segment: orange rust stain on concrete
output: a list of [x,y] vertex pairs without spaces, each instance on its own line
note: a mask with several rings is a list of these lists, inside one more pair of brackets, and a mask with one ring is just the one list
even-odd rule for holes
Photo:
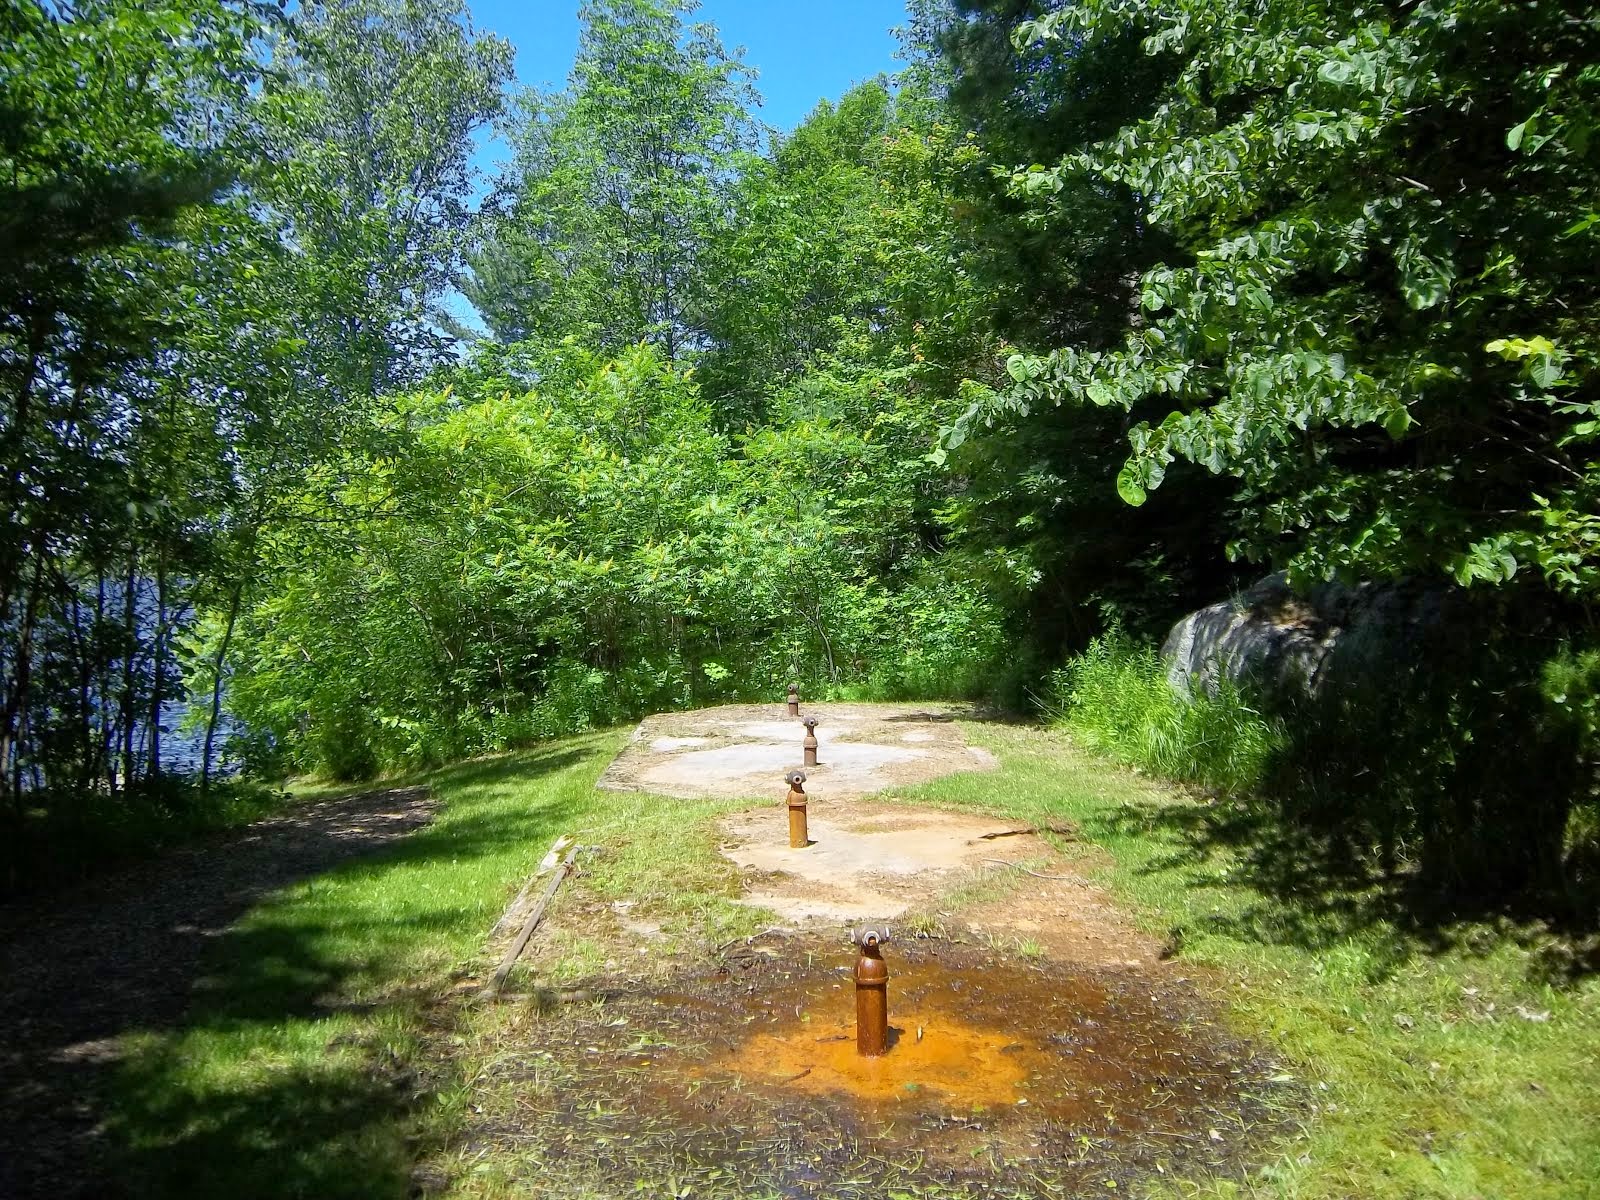
[[752,1082],[815,1095],[839,1094],[875,1104],[892,1102],[957,1109],[1009,1108],[1023,1101],[1058,1111],[1075,1111],[1081,1107],[1073,1083],[1062,1079],[1065,1065],[1059,1050],[1043,1045],[1039,1030],[1027,1031],[1027,1014],[1064,998],[1060,983],[1041,996],[1028,994],[1041,988],[1027,975],[949,972],[932,963],[894,962],[890,948],[889,1051],[879,1058],[863,1057],[857,1052],[853,989],[848,980],[818,989],[817,984],[783,987],[748,998],[750,1033],[704,1068],[712,1075],[736,1074]]
[[867,1058],[858,1054],[853,1019],[811,1020],[779,1033],[759,1032],[735,1052],[722,1068],[809,1093],[844,1093],[873,1102],[931,1099],[934,1092],[945,1104],[966,1109],[1010,1106],[1025,1098],[1029,1077],[1046,1066],[1038,1052],[1013,1037],[968,1025],[945,1011],[907,1011],[891,1022],[891,1049],[881,1057]]

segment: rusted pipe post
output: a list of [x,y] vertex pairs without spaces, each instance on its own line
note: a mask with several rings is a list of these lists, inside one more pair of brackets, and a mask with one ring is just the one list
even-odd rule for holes
[[803,741],[803,761],[805,766],[814,767],[818,765],[817,754],[818,741],[815,735],[815,729],[818,723],[816,717],[807,717],[802,723],[807,731]]
[[890,930],[886,926],[882,929],[863,928],[855,933],[854,940],[860,951],[854,970],[854,980],[856,991],[857,1041],[858,1054],[865,1057],[879,1057],[887,1052],[887,986],[889,971],[881,955],[881,945],[890,940]]
[[791,718],[799,717],[799,684],[791,683],[788,688],[787,702],[788,714]]
[[807,798],[802,786],[807,777],[803,771],[792,771],[786,777],[790,787],[787,798],[790,841],[791,848],[804,848],[809,845],[807,821]]

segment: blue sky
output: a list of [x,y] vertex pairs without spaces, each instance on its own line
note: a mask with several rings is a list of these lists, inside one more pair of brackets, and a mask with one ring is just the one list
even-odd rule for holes
[[[692,20],[716,25],[726,48],[745,47],[745,61],[759,70],[758,88],[764,99],[759,119],[784,131],[794,128],[821,99],[835,100],[856,82],[899,69],[897,43],[890,29],[907,21],[904,0],[706,0]],[[579,0],[468,0],[475,28],[505,36],[515,47],[518,80],[525,85],[562,87],[577,49]]]

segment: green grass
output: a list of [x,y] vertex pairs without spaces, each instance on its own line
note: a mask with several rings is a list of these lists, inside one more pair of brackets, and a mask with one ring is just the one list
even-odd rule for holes
[[285,794],[261,784],[235,779],[220,780],[206,793],[190,778],[171,776],[129,794],[82,793],[40,796],[0,838],[0,901],[11,895],[69,886],[125,863],[142,859],[200,837],[250,823],[284,806]]
[[[448,1170],[458,1194],[475,1196],[510,1169],[462,1134],[495,1057],[538,1033],[529,1005],[440,1000],[471,970],[482,979],[485,933],[559,832],[605,848],[560,895],[551,931],[540,934],[539,983],[574,979],[604,960],[604,935],[584,914],[626,898],[666,934],[651,962],[659,970],[758,927],[760,915],[731,903],[737,873],[717,855],[714,818],[739,803],[671,801],[596,791],[593,783],[626,735],[607,732],[465,764],[426,776],[442,803],[437,821],[388,851],[291,887],[256,909],[214,948],[195,1010],[180,1028],[134,1034],[116,1100],[114,1130],[128,1147],[123,1170],[131,1195],[231,1197],[403,1197],[417,1163]],[[1248,841],[1227,838],[1226,806],[1193,801],[1080,752],[1062,735],[1018,727],[971,725],[968,737],[1001,755],[1002,771],[953,777],[904,792],[900,798],[951,807],[977,807],[1031,821],[1070,819],[1098,846],[1101,880],[1147,927],[1182,943],[1178,965],[1217,993],[1239,1028],[1269,1046],[1305,1088],[1304,1125],[1252,1177],[1175,1185],[1164,1195],[1562,1200],[1600,1194],[1600,990],[1591,982],[1563,990],[1531,980],[1538,959],[1531,930],[1464,924],[1406,925],[1374,895],[1276,869]]]
[[132,1194],[164,1196],[359,1197],[404,1196],[413,1160],[451,1130],[452,1068],[440,1074],[424,1063],[422,1047],[455,1012],[438,1000],[451,981],[482,965],[485,935],[559,832],[614,849],[585,860],[585,885],[602,896],[631,896],[664,925],[669,954],[675,943],[734,936],[753,927],[754,915],[721,897],[734,888],[734,869],[716,856],[710,819],[725,803],[654,805],[647,798],[595,791],[595,779],[625,739],[619,732],[556,741],[539,749],[470,762],[409,782],[429,782],[442,802],[437,821],[387,851],[292,886],[254,910],[214,948],[193,1011],[182,1029],[133,1033],[114,1100],[113,1133],[127,1149],[120,1167]]
[[1260,784],[1268,763],[1285,742],[1285,730],[1252,707],[1226,680],[1214,696],[1201,692],[1186,700],[1170,687],[1164,663],[1153,646],[1138,644],[1114,629],[1051,676],[1045,708],[1057,723],[1069,727],[1081,743],[1099,754],[1168,778],[1232,793],[1253,792]]
[[[1070,819],[1109,855],[1098,879],[1150,928],[1181,943],[1181,964],[1193,964],[1230,1007],[1237,1028],[1275,1048],[1304,1086],[1307,1104],[1302,1130],[1254,1178],[1185,1185],[1169,1193],[1182,1196],[1323,1197],[1565,1200],[1600,1195],[1600,987],[1594,979],[1566,989],[1539,982],[1541,932],[1536,928],[1463,923],[1418,927],[1392,918],[1374,897],[1290,874],[1217,835],[1230,827],[1216,804],[1184,799],[1132,773],[1081,754],[1064,735],[975,725],[968,737],[1002,756],[1001,774],[951,776],[906,793],[906,798],[956,807],[979,807],[1026,820]],[[1286,892],[1284,878],[1301,878],[1301,892]]]

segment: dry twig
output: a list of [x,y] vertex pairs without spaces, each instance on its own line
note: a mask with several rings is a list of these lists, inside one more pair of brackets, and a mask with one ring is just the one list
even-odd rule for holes
[[1004,860],[987,858],[982,861],[1012,868],[1039,879],[1050,881],[1071,882],[1070,877],[1047,875],[1036,872],[1017,863]]

